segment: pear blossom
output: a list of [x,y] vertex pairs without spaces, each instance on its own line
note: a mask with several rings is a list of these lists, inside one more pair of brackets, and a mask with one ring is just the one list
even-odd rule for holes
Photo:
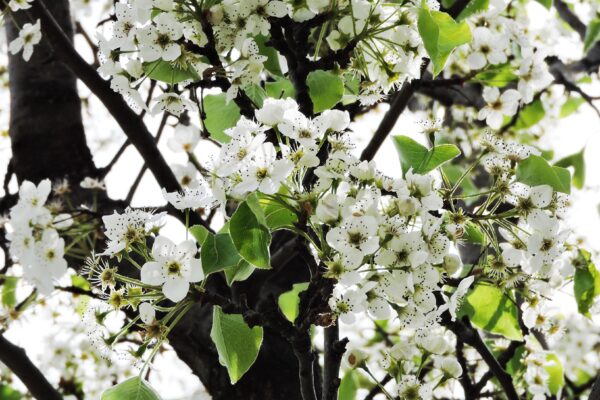
[[138,310],[140,315],[141,320],[146,324],[152,324],[155,319],[155,310],[150,303],[144,302],[143,302],[138,306]]
[[102,220],[106,230],[104,233],[108,240],[107,245],[107,249],[98,255],[114,255],[143,239],[152,226],[159,224],[165,213],[153,214],[149,212],[128,208],[121,214],[115,212],[111,215],[102,216]]
[[198,282],[202,280],[204,276],[200,259],[194,258],[197,252],[195,241],[187,240],[177,245],[165,236],[157,236],[152,249],[152,256],[154,260],[146,263],[142,266],[141,275],[141,281],[146,284],[156,286],[161,286],[164,294],[171,301],[178,302],[182,300],[188,292],[190,283]]
[[272,143],[263,143],[257,150],[253,160],[249,163],[248,167],[242,174],[242,182],[236,187],[236,191],[243,193],[251,192],[257,189],[263,193],[268,194],[273,194],[277,192],[282,182],[293,168],[293,164],[290,161],[282,159],[277,159],[276,151]]
[[183,36],[182,27],[172,14],[168,13],[160,13],[154,20],[155,25],[151,25],[143,28],[138,28],[136,36],[140,45],[140,56],[147,62],[151,62],[160,59],[167,61],[175,61],[181,54],[181,46],[175,42]]
[[199,128],[191,124],[189,125],[178,124],[173,134],[166,143],[173,152],[182,152],[191,153],[197,145],[200,140],[200,132]]
[[31,7],[31,3],[35,0],[10,0],[8,4],[8,6],[11,10],[12,12],[16,12],[20,10],[24,10],[32,8]]
[[478,120],[485,120],[488,126],[494,129],[499,129],[502,125],[504,116],[513,116],[517,111],[521,97],[520,93],[514,89],[507,89],[501,95],[499,89],[494,87],[485,87],[483,91],[483,97],[487,104],[484,108],[479,111],[478,116]]
[[379,247],[379,240],[377,236],[377,226],[376,221],[373,217],[367,216],[351,217],[344,220],[340,226],[332,229],[328,232],[326,238],[329,245],[348,257],[349,259],[360,260],[365,256],[374,253]]
[[501,64],[507,61],[506,51],[509,45],[509,42],[505,35],[495,34],[489,29],[485,27],[477,27],[472,31],[473,39],[471,46],[474,52],[470,53],[467,60],[471,68],[476,70],[485,67],[488,62],[491,64]]
[[22,57],[25,61],[29,61],[33,53],[34,47],[36,45],[40,42],[42,37],[40,21],[38,18],[34,24],[28,23],[24,24],[19,33],[18,37],[9,43],[9,52],[14,55],[22,51],[23,51]]

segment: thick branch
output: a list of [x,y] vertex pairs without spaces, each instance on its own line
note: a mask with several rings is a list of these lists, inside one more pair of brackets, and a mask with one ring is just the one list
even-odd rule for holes
[[[132,111],[122,97],[111,89],[109,84],[99,76],[97,72],[81,57],[49,11],[43,0],[39,0],[32,3],[31,11],[41,22],[43,36],[51,45],[58,56],[73,72],[100,100],[115,119],[130,141],[137,149],[160,186],[171,192],[180,190],[181,188],[175,176],[155,144],[154,139],[141,118]],[[204,221],[196,214],[191,214],[192,223],[206,225]]]
[[41,372],[31,361],[26,354],[24,349],[13,344],[0,334],[0,359],[23,383],[27,388],[34,398],[48,400],[61,400],[62,396],[47,380]]
[[554,5],[561,19],[562,19],[579,35],[582,40],[585,38],[586,31],[586,27],[577,16],[571,10],[566,3],[562,0],[554,0]]
[[408,104],[409,101],[419,84],[417,80],[413,80],[412,82],[405,82],[400,90],[396,95],[389,109],[384,116],[373,137],[367,146],[363,151],[361,155],[361,160],[372,160],[379,149],[395,125],[398,119]]
[[46,7],[44,0],[40,0],[32,3],[31,11],[41,20],[43,36],[50,42],[55,52],[60,58],[77,76],[103,103],[141,155],[160,185],[168,191],[175,191],[180,189],[179,185],[177,180],[156,146],[152,136],[143,122],[129,107],[122,97],[111,89],[109,84],[98,75],[85,61],[78,53]]
[[478,332],[472,327],[468,321],[453,321],[455,322],[445,321],[448,328],[459,338],[466,344],[467,344],[474,348],[480,355],[500,384],[509,400],[518,400],[519,398],[510,376],[491,352],[481,338]]
[[340,384],[339,374],[341,359],[346,349],[346,345],[349,339],[345,338],[339,341],[339,325],[333,325],[324,329],[324,355],[323,378],[323,387],[322,391],[323,395],[323,400],[336,400],[339,386]]
[[[81,114],[81,104],[77,89],[76,76],[61,62],[47,43],[43,42],[36,45],[33,55],[29,61],[24,61],[21,54],[9,55],[10,119],[9,131],[13,156],[10,167],[19,181],[26,180],[37,182],[47,177],[53,180],[66,178],[76,185],[86,176],[97,176],[98,172],[93,162],[91,154],[87,146]],[[69,2],[65,0],[55,0],[48,5],[61,29],[65,42],[71,45],[73,30],[69,13]],[[31,16],[25,10],[7,15],[5,26],[8,42],[19,36],[19,27],[31,21]]]

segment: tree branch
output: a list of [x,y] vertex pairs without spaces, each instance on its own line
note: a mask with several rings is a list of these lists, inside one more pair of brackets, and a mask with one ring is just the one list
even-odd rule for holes
[[560,18],[566,22],[580,37],[583,40],[585,37],[586,31],[586,27],[577,16],[571,10],[566,3],[562,0],[554,0],[554,5]]
[[475,348],[496,378],[503,389],[506,395],[509,400],[519,400],[519,397],[513,384],[512,377],[508,374],[488,348],[475,328],[472,327],[468,321],[460,321],[444,321],[445,325],[459,338],[465,343]]
[[48,400],[62,400],[62,396],[47,380],[41,372],[31,361],[28,357],[24,349],[15,345],[9,341],[0,333],[0,359],[24,384],[34,398]]
[[395,96],[390,108],[386,113],[383,118],[374,135],[367,146],[363,151],[361,155],[361,160],[372,160],[379,149],[395,125],[399,117],[407,106],[410,99],[419,85],[418,79],[413,81],[404,83],[400,91]]
[[464,343],[461,338],[457,336],[456,341],[456,356],[457,360],[461,366],[462,370],[462,375],[458,378],[460,383],[463,388],[465,399],[468,400],[475,399],[478,392],[474,387],[472,382],[469,376],[468,366],[467,361],[464,355]]
[[[41,20],[42,30],[44,39],[48,40],[56,53],[67,66],[100,100],[115,119],[133,145],[135,146],[159,184],[169,192],[182,190],[179,183],[154,142],[154,139],[141,118],[133,112],[121,96],[112,90],[107,81],[103,80],[91,66],[80,56],[47,8],[43,0],[39,0],[32,3],[31,13]],[[198,216],[192,213],[193,223],[205,225],[205,222]]]
[[177,180],[155,145],[152,136],[143,122],[129,107],[122,97],[111,89],[109,84],[98,75],[83,59],[74,48],[69,40],[48,10],[43,0],[32,2],[32,11],[42,22],[43,37],[49,41],[55,52],[61,59],[94,94],[100,99],[142,156],[155,176],[160,185],[169,191],[180,190]]
[[341,359],[346,349],[346,345],[349,339],[345,338],[339,341],[339,326],[336,324],[324,329],[324,355],[322,400],[336,400],[339,386],[340,384],[339,374]]

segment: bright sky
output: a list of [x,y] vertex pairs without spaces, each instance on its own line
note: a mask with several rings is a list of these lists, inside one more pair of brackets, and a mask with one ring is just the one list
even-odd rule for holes
[[[578,113],[559,122],[544,138],[542,143],[555,150],[556,159],[575,153],[585,146],[586,150],[585,157],[587,170],[586,187],[582,192],[575,190],[572,197],[574,206],[566,220],[577,236],[585,238],[590,249],[599,251],[600,223],[599,205],[600,201],[600,152],[600,117],[585,103]],[[169,394],[164,400],[202,398],[201,394],[189,395],[200,387],[197,379],[182,362],[177,359],[173,352],[167,352],[154,363],[154,370],[150,377],[151,382],[160,393]],[[92,149],[98,148],[99,141],[115,141],[97,154],[96,162],[101,166],[107,163],[123,141],[124,137],[115,123],[101,111],[90,117],[85,115],[84,120]],[[112,172],[107,177],[106,181],[110,196],[114,198],[124,198],[142,165],[142,160],[131,146]],[[39,340],[38,333],[45,330],[46,321],[26,316],[23,320],[11,327],[6,335],[11,340],[20,345],[26,346],[29,355],[35,358],[44,352],[44,341]],[[133,202],[133,206],[158,206],[164,204],[159,187],[149,173],[145,174]],[[377,111],[360,119],[353,126],[357,143],[357,151],[360,152],[374,131],[387,106],[382,104]],[[375,159],[380,169],[391,176],[398,176],[400,169],[398,158],[393,145],[388,137]],[[407,112],[401,116],[391,135],[409,135],[418,140],[423,141],[419,134],[418,118]],[[535,28],[543,25],[548,16],[547,11],[536,2],[530,2],[530,6],[535,8],[531,15],[536,16],[530,25]],[[184,238],[185,230],[179,223],[173,220],[165,228],[163,232],[176,240]],[[166,146],[166,140],[173,131],[168,131],[159,145],[168,162],[185,162],[181,155],[172,153]],[[7,139],[0,139],[0,176],[3,176],[9,156],[9,144]],[[575,310],[575,302],[568,288],[564,294],[555,301],[564,309]],[[7,95],[0,98],[0,131],[8,126]],[[216,152],[216,146],[204,141],[198,148],[197,157],[202,160]],[[600,87],[586,87],[587,92],[593,96],[600,96]],[[562,52],[581,52],[577,47],[564,45],[560,47]],[[91,98],[94,110],[98,110],[96,98]],[[90,55],[83,43],[78,42],[78,46]],[[153,130],[157,124],[156,120],[148,122]],[[82,96],[87,96],[88,90],[82,87]],[[12,190],[16,189],[13,181]]]

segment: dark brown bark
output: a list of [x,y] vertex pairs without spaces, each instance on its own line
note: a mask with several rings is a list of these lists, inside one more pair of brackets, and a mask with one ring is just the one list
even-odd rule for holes
[[[29,62],[25,62],[20,53],[9,57],[9,78],[11,101],[9,131],[13,153],[12,166],[19,181],[27,179],[36,182],[46,178],[59,178],[68,177],[77,183],[86,176],[95,176],[97,171],[86,143],[81,114],[81,104],[76,85],[76,77],[65,65],[58,60],[52,48],[43,40],[35,48],[33,56]],[[68,0],[54,0],[48,4],[50,9],[60,23],[61,27],[72,40],[73,35]],[[11,18],[5,18],[7,38],[9,42],[19,35],[19,30],[14,24]],[[16,22],[21,26],[31,22],[31,17],[23,12],[13,14]]]
[[[212,307],[209,304],[192,308],[170,335],[170,343],[180,357],[200,379],[215,400],[234,400],[238,399],[251,400],[302,400],[300,385],[298,361],[287,338],[267,327],[264,328],[264,338],[257,361],[236,385],[230,385],[227,369],[219,364],[216,350],[210,337]],[[217,277],[210,280],[207,286],[209,290],[221,293],[239,302],[241,292],[251,308],[260,311],[271,311],[279,294],[291,289],[293,283],[309,281],[310,277],[305,263],[302,258],[294,255],[303,250],[290,248],[284,262],[274,257],[273,270],[256,270],[248,281],[234,283],[231,290]],[[292,235],[288,233],[281,232],[275,235],[271,250],[272,254],[287,243]],[[321,387],[317,384],[321,371],[317,364],[314,368],[315,387],[319,399],[321,395]]]
[[34,398],[48,400],[61,400],[62,396],[46,379],[42,373],[31,361],[23,349],[13,344],[0,334],[0,361],[4,363],[24,384]]

